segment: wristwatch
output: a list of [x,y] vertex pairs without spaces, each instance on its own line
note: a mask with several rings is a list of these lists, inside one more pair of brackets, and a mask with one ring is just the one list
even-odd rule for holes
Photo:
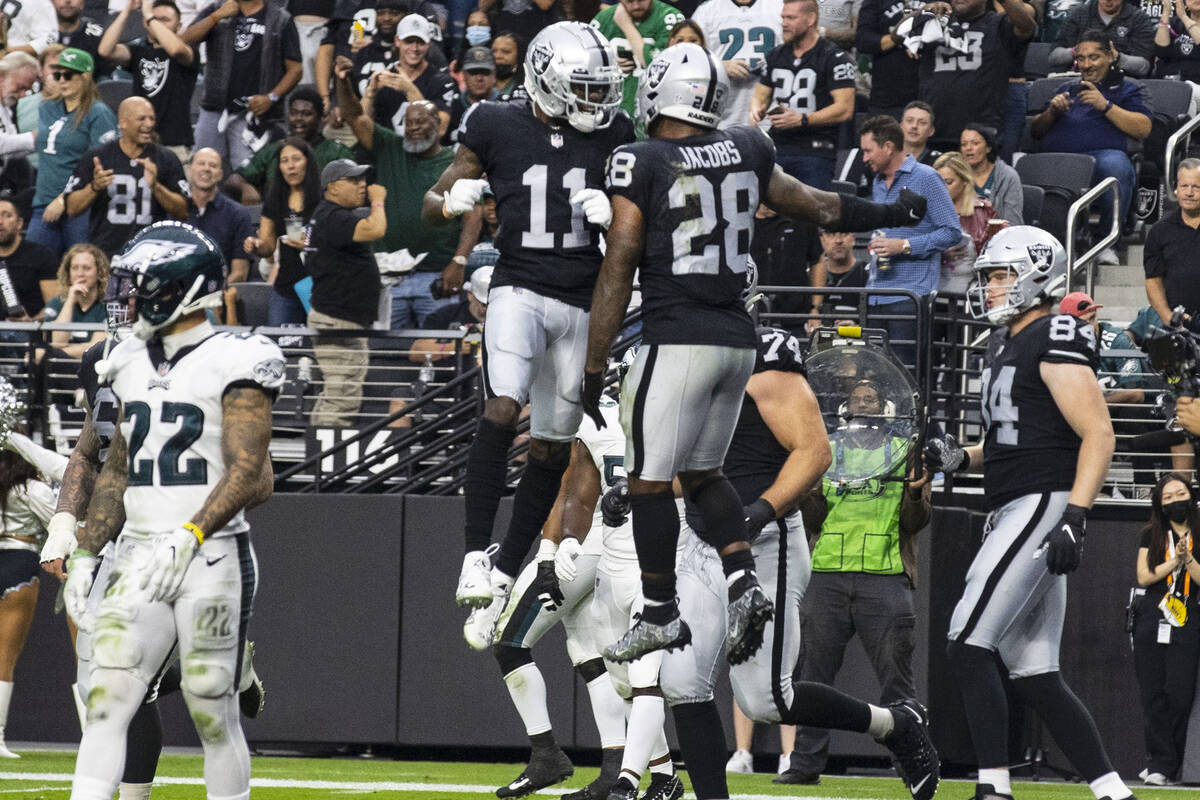
[[808,113],[802,114],[801,125],[803,127],[809,127],[809,122]]
[[280,98],[278,94],[272,92],[267,95],[269,99],[272,103],[277,103]]
[[906,239],[903,242],[902,250],[902,254],[907,255],[911,255],[912,252],[910,240]]
[[456,255],[452,258],[452,262],[458,265],[463,266],[467,265],[467,258],[462,255]]

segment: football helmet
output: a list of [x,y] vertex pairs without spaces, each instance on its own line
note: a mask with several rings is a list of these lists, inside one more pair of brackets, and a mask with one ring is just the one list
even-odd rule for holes
[[118,315],[123,307],[132,322],[134,335],[148,340],[158,331],[186,315],[202,309],[220,307],[226,272],[225,261],[220,251],[210,238],[192,225],[176,221],[160,221],[143,228],[126,246],[111,267],[110,296],[106,298],[106,309],[113,309]]
[[603,35],[587,24],[573,21],[561,21],[544,28],[530,43],[525,60],[525,88],[534,103],[549,117],[566,119],[571,127],[584,133],[607,127],[612,121],[622,101],[623,74],[619,68],[615,49]]
[[657,55],[643,73],[637,96],[637,110],[648,131],[655,120],[661,117],[668,117],[703,128],[716,129],[727,111],[726,104],[730,94],[730,84],[723,65],[703,48],[694,43],[681,43],[668,48]]
[[752,312],[756,304],[765,297],[764,293],[758,291],[758,270],[756,262],[752,256],[746,255],[746,269],[744,275],[744,282],[740,297],[744,307],[748,312]]
[[[975,280],[968,291],[968,302],[973,316],[978,319],[986,319],[994,324],[1005,324],[1022,312],[1043,303],[1061,299],[1065,291],[1068,266],[1064,248],[1054,236],[1036,227],[1023,225],[1006,228],[993,236],[975,262]],[[1008,280],[1005,285],[991,287],[992,291],[1002,288],[1005,294],[1003,301],[989,307],[989,275],[999,269],[1007,270]]]

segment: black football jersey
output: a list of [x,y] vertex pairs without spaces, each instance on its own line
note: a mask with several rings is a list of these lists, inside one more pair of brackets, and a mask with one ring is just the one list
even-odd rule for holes
[[391,42],[385,45],[373,42],[364,46],[353,56],[353,67],[351,73],[351,82],[360,97],[366,92],[371,75],[378,71],[389,69],[398,59],[398,51]]
[[[753,502],[773,483],[789,454],[787,450],[778,442],[761,416],[753,399],[748,393],[743,396],[742,406],[733,436],[724,463],[723,470],[738,492],[744,506]],[[792,372],[805,375],[806,371],[801,343],[795,336],[782,329],[770,327],[759,327],[755,333],[758,340],[754,374],[770,371]]]
[[[458,86],[446,68],[435,69],[431,63],[413,82],[416,88],[425,100],[432,102],[439,110],[449,113],[451,106],[458,96]],[[379,124],[394,131],[401,136],[404,132],[404,117],[409,102],[405,93],[388,88],[382,88],[376,94],[373,110],[374,120]]]
[[607,183],[610,194],[630,199],[643,213],[645,233],[640,272],[644,340],[652,344],[707,344],[750,348],[755,346],[754,326],[741,298],[754,228],[754,216],[774,168],[774,145],[757,127],[736,126],[681,139],[649,139],[618,148],[611,156]]
[[[64,189],[64,195],[87,186],[94,176],[93,158],[99,158],[103,168],[114,170],[114,181],[95,198],[90,208],[89,241],[97,245],[110,257],[121,250],[131,237],[148,224],[168,218],[167,214],[154,196],[151,188],[144,179],[144,167],[124,153],[117,139],[89,151],[78,162]],[[159,145],[148,145],[143,152],[158,168],[156,180],[169,190],[189,197],[190,193],[181,163],[174,153]]]
[[88,407],[92,414],[93,426],[100,440],[100,452],[99,457],[102,464],[105,459],[118,423],[118,401],[112,389],[107,385],[101,383],[96,371],[96,363],[104,357],[106,345],[116,346],[101,340],[87,349],[81,358],[78,376],[86,397]]
[[495,195],[500,226],[495,245],[500,253],[492,278],[492,286],[516,285],[588,310],[602,258],[599,246],[600,229],[587,223],[580,206],[570,204],[569,197],[585,188],[603,189],[606,164],[614,148],[634,140],[633,123],[622,111],[607,128],[584,134],[565,124],[548,125],[538,120],[529,104],[485,102],[474,104],[463,117],[458,141],[478,157]]
[[989,340],[982,377],[981,409],[986,431],[984,443],[984,488],[987,508],[997,508],[1016,498],[1034,492],[1069,490],[1074,482],[1076,462],[1081,441],[1069,425],[1041,377],[1039,367],[1042,362],[1082,364],[1098,370],[1098,350],[1094,331],[1090,325],[1069,315],[1050,315],[1035,320],[1010,339],[1005,328],[995,331]]
[[[832,104],[832,90],[855,87],[856,66],[852,57],[829,39],[819,38],[814,46],[799,58],[794,55],[792,43],[785,43],[771,50],[766,57],[766,73],[759,82],[774,89],[768,109],[781,105],[802,114],[811,114]],[[784,149],[816,149],[828,152],[830,158],[835,157],[839,124],[782,129],[770,129],[770,134],[777,147]]]

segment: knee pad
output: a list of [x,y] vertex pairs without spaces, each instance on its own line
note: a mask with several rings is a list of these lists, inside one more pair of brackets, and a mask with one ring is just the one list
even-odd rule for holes
[[493,646],[493,654],[501,670],[501,674],[505,676],[517,669],[533,662],[530,650],[526,648],[519,648],[508,645],[499,644]]
[[184,661],[181,668],[181,687],[185,694],[198,698],[213,699],[232,694],[235,685],[233,665],[208,653],[197,652],[189,655]]
[[575,665],[575,669],[583,679],[585,683],[589,683],[599,677],[605,674],[606,670],[603,660],[599,658],[594,658]]
[[130,634],[125,626],[105,626],[95,631],[91,643],[93,668],[102,668],[134,671],[142,664],[143,652],[140,643]]

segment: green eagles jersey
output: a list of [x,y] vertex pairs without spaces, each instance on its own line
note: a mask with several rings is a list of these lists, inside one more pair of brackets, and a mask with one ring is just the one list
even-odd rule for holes
[[[682,12],[661,0],[652,0],[650,11],[647,18],[635,25],[645,41],[643,54],[646,65],[667,45],[671,29],[686,18]],[[620,54],[626,54],[630,49],[630,45],[622,32],[613,20],[617,5],[613,5],[600,11],[592,21],[592,25],[611,41]],[[622,108],[636,121],[636,97],[641,70],[636,68],[624,81]]]
[[[826,477],[823,481],[823,493],[827,503],[828,512],[812,554],[812,570],[820,572],[860,572],[876,574],[899,574],[904,571],[899,548],[899,518],[904,489],[904,481],[872,479],[859,484],[842,485]],[[853,448],[838,440],[835,435],[831,440],[836,465],[841,464],[846,472],[853,473],[886,460],[883,450],[890,448],[900,449],[906,445],[903,439],[895,438],[875,449]]]

